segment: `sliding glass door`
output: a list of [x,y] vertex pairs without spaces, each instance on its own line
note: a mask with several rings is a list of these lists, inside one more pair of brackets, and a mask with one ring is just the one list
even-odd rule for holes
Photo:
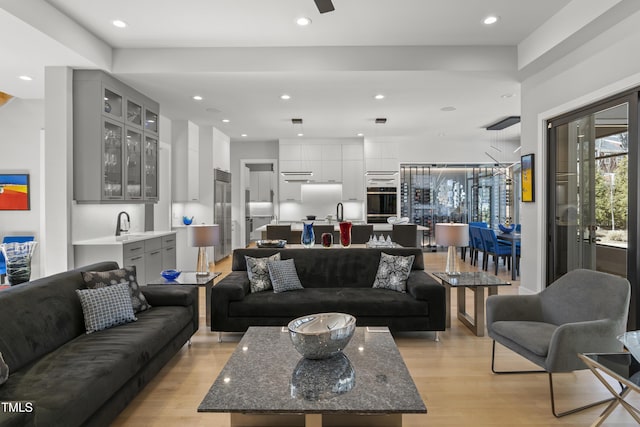
[[608,272],[626,277],[629,240],[628,214],[629,210],[629,133],[630,101],[626,97],[550,122],[549,133],[550,148],[549,157],[550,180],[548,189],[549,215],[548,278],[549,283],[571,270],[582,268]]

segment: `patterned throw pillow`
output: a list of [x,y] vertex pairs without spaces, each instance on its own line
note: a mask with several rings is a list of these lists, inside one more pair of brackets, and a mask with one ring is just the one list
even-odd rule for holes
[[288,260],[276,261],[269,261],[267,262],[274,293],[296,290],[300,289],[304,289],[298,277],[293,258]]
[[405,293],[406,291],[406,283],[412,267],[415,256],[394,256],[382,252],[379,265],[375,279],[373,284],[373,288],[383,288]]
[[136,278],[136,266],[129,266],[121,269],[105,271],[82,272],[84,281],[89,289],[95,289],[110,286],[117,284],[123,283],[128,285],[132,304],[135,313],[141,312],[151,308],[141,290]]
[[269,271],[267,263],[269,260],[278,261],[281,259],[280,253],[277,253],[269,257],[259,258],[250,257],[245,255],[248,277],[250,281],[251,293],[255,293],[272,289],[272,283],[270,279]]
[[84,316],[86,333],[88,334],[105,329],[131,322],[137,320],[134,314],[128,285],[124,283],[93,289],[78,289],[76,292],[80,299]]

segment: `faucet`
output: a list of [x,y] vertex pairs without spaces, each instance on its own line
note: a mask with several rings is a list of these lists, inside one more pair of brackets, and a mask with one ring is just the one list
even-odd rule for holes
[[336,207],[336,219],[338,222],[342,222],[344,218],[343,217],[343,204],[340,202],[339,202]]
[[[130,218],[128,213],[124,211],[121,211],[118,215],[117,220],[115,236],[120,236],[122,231],[126,232],[129,231],[130,223]],[[122,230],[121,225],[121,218],[123,214],[126,216],[127,224],[127,228]]]

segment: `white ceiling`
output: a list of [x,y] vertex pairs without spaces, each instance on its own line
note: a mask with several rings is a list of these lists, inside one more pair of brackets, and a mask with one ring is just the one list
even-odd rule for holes
[[[235,139],[264,139],[291,138],[302,130],[306,137],[354,137],[359,131],[370,137],[420,138],[428,142],[466,141],[473,143],[495,140],[495,133],[482,128],[504,117],[520,114],[519,84],[516,46],[571,1],[561,0],[334,0],[335,11],[320,16],[312,0],[187,0],[178,1],[132,0],[89,1],[83,0],[32,0],[28,8],[12,0],[2,0],[21,20],[0,9],[0,38],[20,43],[0,43],[0,56],[10,60],[0,62],[0,90],[25,98],[43,97],[44,65],[68,65],[85,68],[103,67],[94,57],[88,58],[86,46],[77,46],[78,35],[61,42],[56,22],[62,22],[52,5],[112,50],[114,63],[107,70],[161,103],[161,114],[173,119],[189,119],[199,124],[214,126]],[[483,18],[491,13],[501,17],[491,28],[482,24]],[[303,28],[294,23],[297,16],[311,17],[313,24]],[[125,21],[129,27],[119,30],[110,24],[115,18]],[[17,81],[16,75],[34,74],[34,82]],[[302,128],[290,124],[293,116],[305,119]],[[375,117],[388,117],[387,125],[374,125]],[[285,102],[278,97],[285,92],[293,98]],[[205,100],[196,103],[191,97],[199,93]],[[387,97],[379,101],[372,97],[379,92]],[[441,108],[454,106],[457,110],[445,113]]]

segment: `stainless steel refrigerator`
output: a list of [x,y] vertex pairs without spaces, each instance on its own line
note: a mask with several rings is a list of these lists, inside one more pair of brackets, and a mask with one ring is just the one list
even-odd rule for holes
[[232,209],[231,198],[231,173],[218,169],[214,169],[214,223],[220,225],[220,244],[215,247],[215,262],[230,255],[232,251],[232,222],[231,213]]

